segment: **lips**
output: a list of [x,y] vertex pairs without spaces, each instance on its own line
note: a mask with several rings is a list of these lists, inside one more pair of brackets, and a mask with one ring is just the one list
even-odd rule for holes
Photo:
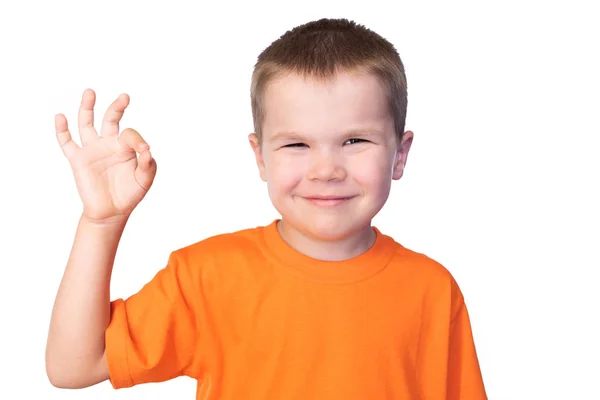
[[305,198],[313,200],[337,200],[348,199],[353,196],[340,196],[332,195],[328,195],[326,196],[306,196]]
[[304,198],[310,203],[317,206],[324,207],[330,207],[340,205],[347,202],[355,196],[348,196],[328,195],[324,196],[320,195],[318,196],[305,196]]

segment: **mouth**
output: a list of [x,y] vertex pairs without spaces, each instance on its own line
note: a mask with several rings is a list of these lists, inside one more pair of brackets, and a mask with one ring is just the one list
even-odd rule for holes
[[331,207],[340,205],[345,203],[350,200],[356,196],[306,196],[308,197],[303,197],[305,200],[314,205],[321,207]]

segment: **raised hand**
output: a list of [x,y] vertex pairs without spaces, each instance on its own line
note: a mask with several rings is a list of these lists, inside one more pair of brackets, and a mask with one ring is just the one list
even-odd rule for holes
[[94,119],[95,92],[88,88],[83,94],[78,119],[81,147],[72,140],[66,117],[62,114],[56,114],[55,119],[56,136],[63,152],[71,165],[80,197],[83,203],[83,216],[92,222],[109,223],[113,221],[126,220],[150,188],[155,177],[157,166],[151,154],[149,146],[136,130],[129,128],[119,134],[119,123],[129,102],[129,95],[123,94],[108,107],[103,119],[100,136],[93,125]]

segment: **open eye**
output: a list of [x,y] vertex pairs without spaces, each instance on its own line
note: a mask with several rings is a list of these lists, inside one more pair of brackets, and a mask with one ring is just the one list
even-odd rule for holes
[[352,139],[348,139],[344,144],[354,144],[363,142],[367,142],[367,140],[356,138],[350,138]]

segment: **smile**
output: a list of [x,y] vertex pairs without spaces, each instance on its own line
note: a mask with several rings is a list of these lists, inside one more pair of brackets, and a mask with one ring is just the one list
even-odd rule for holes
[[313,197],[304,197],[305,200],[311,204],[321,207],[332,207],[340,205],[352,199],[354,196],[347,197],[333,196],[315,196]]

